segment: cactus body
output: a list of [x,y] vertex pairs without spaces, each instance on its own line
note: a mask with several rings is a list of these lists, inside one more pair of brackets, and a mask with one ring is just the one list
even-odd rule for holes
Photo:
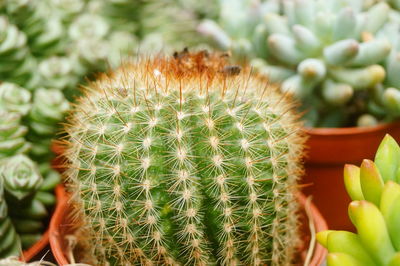
[[298,157],[303,139],[297,130],[297,117],[292,112],[293,104],[261,80],[252,76],[248,70],[226,65],[221,57],[203,52],[192,54],[183,51],[172,58],[155,58],[124,66],[109,76],[103,76],[99,82],[92,83],[73,111],[66,129],[69,139],[66,155],[71,163],[67,174],[77,203],[81,206],[84,219],[92,231],[91,239],[100,266],[107,260],[116,265],[130,265],[138,263],[211,265],[217,263],[224,265],[243,264],[260,265],[264,264],[283,265],[292,261],[294,248],[298,241],[296,212],[297,204],[293,194],[296,190],[296,179],[299,172]]

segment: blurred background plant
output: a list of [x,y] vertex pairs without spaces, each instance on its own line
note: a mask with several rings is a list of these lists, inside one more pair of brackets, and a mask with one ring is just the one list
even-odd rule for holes
[[[92,79],[96,73],[119,65],[123,58],[136,57],[137,53],[146,54],[182,49],[186,45],[194,46],[202,41],[202,37],[196,33],[195,28],[202,18],[216,16],[214,1],[199,2],[192,0],[169,0],[163,1],[141,0],[12,0],[0,2],[0,178],[5,180],[0,187],[0,191],[4,191],[4,197],[0,197],[0,236],[7,235],[7,240],[17,243],[11,250],[0,240],[0,258],[4,255],[15,255],[35,242],[46,227],[48,216],[55,201],[52,191],[60,179],[59,174],[50,167],[50,162],[54,156],[50,150],[51,142],[73,99],[78,94],[77,85],[85,83],[85,79]],[[19,207],[17,212],[13,209],[6,207],[6,203]]]
[[291,94],[301,100],[308,126],[321,127],[371,126],[383,121],[392,121],[400,116],[400,78],[398,74],[400,69],[400,24],[399,1],[357,0],[271,0],[264,1],[250,0],[219,0],[219,17],[214,20],[205,19],[198,27],[198,31],[211,39],[216,47],[231,52],[237,62],[250,61],[256,71],[269,77],[272,82],[282,83],[282,90],[286,93]]

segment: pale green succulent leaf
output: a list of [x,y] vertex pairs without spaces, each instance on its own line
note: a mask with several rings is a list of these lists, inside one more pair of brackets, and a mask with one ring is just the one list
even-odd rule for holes
[[335,80],[342,83],[346,83],[352,87],[356,90],[366,89],[371,88],[375,86],[383,81],[385,77],[385,70],[382,66],[378,65],[373,65],[363,68],[331,68],[329,72],[330,76]]
[[336,106],[342,106],[348,102],[352,97],[354,92],[353,88],[349,85],[345,83],[339,83],[332,81],[334,80],[327,79],[323,82],[322,87],[322,95],[324,100],[330,104]]
[[356,40],[352,39],[345,39],[347,40],[342,40],[335,43],[329,46],[325,47],[323,52],[324,58],[328,64],[335,65],[341,65],[349,61],[357,56],[359,49],[359,44]]
[[275,58],[284,63],[291,65],[295,65],[299,63],[304,59],[305,55],[296,47],[296,43],[294,39],[288,36],[280,34],[272,34],[268,39],[268,45],[271,53]]

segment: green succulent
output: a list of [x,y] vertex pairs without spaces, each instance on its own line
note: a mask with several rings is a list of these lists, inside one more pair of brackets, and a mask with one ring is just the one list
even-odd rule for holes
[[52,136],[55,134],[57,127],[57,123],[62,120],[66,112],[69,108],[69,102],[65,98],[63,94],[59,90],[53,89],[48,89],[40,88],[35,91],[34,96],[32,107],[29,114],[29,125],[32,129],[37,135],[44,136],[48,135]]
[[0,111],[0,159],[22,153],[28,152],[31,146],[24,138],[28,130],[27,127],[21,124],[21,115],[17,113],[13,113],[5,111]]
[[69,108],[69,103],[65,98],[61,90],[40,88],[35,91],[32,107],[27,118],[30,130],[27,138],[32,144],[32,148],[30,154],[38,161],[43,162],[51,159],[52,155],[50,151],[51,142],[58,130],[60,121],[62,121],[66,112]]
[[292,113],[293,103],[252,75],[249,70],[226,65],[224,57],[203,52],[192,54],[185,51],[172,57],[143,60],[138,63],[125,65],[113,73],[88,86],[85,96],[80,98],[70,117],[66,130],[69,140],[65,154],[70,163],[67,174],[78,210],[91,232],[90,237],[99,266],[108,262],[112,265],[153,264],[169,264],[183,263],[197,265],[230,264],[264,265],[286,265],[292,261],[299,238],[297,228],[296,178],[300,171],[299,158],[304,140],[298,130],[297,114]]
[[0,84],[0,110],[18,113],[22,115],[26,115],[29,111],[31,107],[31,93],[27,90],[13,83],[4,82]]
[[295,96],[302,101],[302,109],[307,111],[306,117],[308,126],[325,127],[339,127],[357,125],[362,126],[376,124],[380,121],[388,121],[400,116],[400,80],[397,73],[400,68],[400,63],[398,54],[399,48],[400,13],[396,9],[396,1],[390,1],[328,0],[288,0],[284,1],[274,0],[266,1],[220,0],[220,14],[217,20],[207,20],[199,25],[198,31],[212,38],[220,48],[231,51],[236,61],[250,61],[257,72],[268,77],[271,82],[280,82],[282,91]]
[[400,153],[400,147],[393,138],[387,135],[383,140],[378,149],[375,158],[375,162],[368,160],[364,160],[360,168],[354,165],[346,165],[344,169],[344,180],[347,191],[353,201],[349,206],[349,216],[352,222],[357,229],[357,233],[330,230],[317,233],[317,238],[320,243],[328,249],[329,253],[327,260],[329,266],[339,266],[343,265],[356,266],[360,265],[371,266],[392,266],[399,265],[400,261]]
[[8,216],[8,207],[4,195],[3,179],[0,177],[0,257],[4,257],[13,256],[19,255],[21,250],[21,245],[20,240],[10,219]]
[[70,58],[63,56],[64,57],[57,56],[53,56],[47,58],[40,62],[38,66],[38,72],[40,76],[41,84],[43,87],[47,88],[63,90],[66,89],[71,89],[76,86],[78,80],[78,76],[74,73],[73,62]]
[[4,181],[4,185],[5,191],[15,198],[20,201],[29,196],[33,194],[40,186],[43,180],[38,168],[36,164],[30,159],[25,155],[20,154],[3,160],[0,164],[1,173],[1,177]]

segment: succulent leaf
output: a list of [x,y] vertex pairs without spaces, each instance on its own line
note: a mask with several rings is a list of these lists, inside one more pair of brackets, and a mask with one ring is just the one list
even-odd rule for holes
[[382,214],[385,219],[393,244],[396,250],[400,250],[400,236],[399,238],[400,232],[400,185],[392,181],[388,181],[385,185],[384,189],[382,193],[382,199],[381,197],[380,207]]
[[330,266],[362,266],[363,264],[350,255],[349,255],[345,253],[329,253],[327,257],[327,265]]
[[364,200],[364,196],[362,191],[360,179],[360,168],[354,165],[346,164],[344,168],[344,181],[346,189],[352,200]]
[[388,133],[382,141],[379,146],[375,156],[375,163],[379,170],[384,181],[385,182],[390,181],[388,180],[396,181],[396,177],[397,171],[400,166],[399,157],[400,159],[400,148],[396,141]]
[[395,250],[393,246],[383,217],[378,208],[373,204],[367,201],[353,201],[349,206],[349,215],[351,218],[353,223],[357,229],[358,234],[363,245],[369,254],[380,264],[387,264],[395,253]]
[[362,263],[362,265],[370,266],[374,266],[375,264],[374,260],[370,256],[368,252],[364,248],[360,240],[358,235],[350,232],[344,231],[333,231],[328,234],[327,239],[327,246],[328,250],[332,253],[342,253],[347,254],[353,257],[358,261]]

